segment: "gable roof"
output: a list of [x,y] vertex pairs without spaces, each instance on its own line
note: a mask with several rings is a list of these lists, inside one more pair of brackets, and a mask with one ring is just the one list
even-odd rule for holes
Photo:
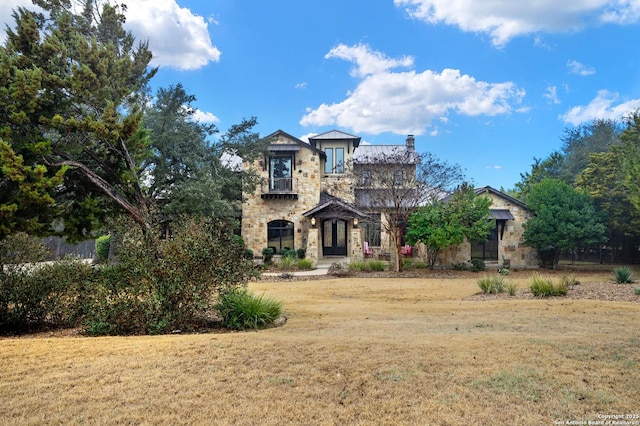
[[338,140],[342,141],[349,140],[353,142],[353,147],[358,147],[361,141],[361,137],[356,136],[337,130],[333,130],[326,132],[309,138],[309,143],[315,147],[317,141]]
[[[290,140],[294,144],[286,144],[289,150],[293,150],[293,145],[306,148],[311,150],[319,154],[322,158],[326,157],[325,152],[321,150],[312,145],[301,140],[281,130],[278,130],[263,138],[267,140],[271,139],[275,139],[279,137],[283,137]],[[279,151],[284,149],[277,147],[282,144],[271,144],[268,148],[269,151]]]
[[334,217],[336,212],[343,212],[345,217],[349,217],[357,216],[363,218],[367,217],[367,214],[362,212],[352,205],[340,199],[325,192],[321,192],[319,203],[313,208],[303,213],[303,216],[308,217],[313,215],[317,215],[322,212],[327,211],[332,213],[331,216]]
[[495,189],[490,186],[486,186],[474,189],[475,195],[480,195],[484,194],[488,192],[507,200],[514,204],[515,204],[525,209],[529,210],[529,208],[522,202],[502,192]]

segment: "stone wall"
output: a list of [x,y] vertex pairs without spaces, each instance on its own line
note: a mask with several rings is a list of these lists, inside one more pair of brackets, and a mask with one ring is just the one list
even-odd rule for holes
[[[261,255],[262,249],[267,247],[267,223],[276,220],[286,220],[294,223],[294,249],[307,248],[308,229],[311,227],[309,218],[305,218],[302,214],[316,206],[319,201],[322,175],[321,170],[321,162],[318,153],[309,148],[302,147],[295,155],[295,168],[292,172],[292,178],[296,181],[297,193],[297,199],[262,199],[261,195],[263,189],[259,186],[253,194],[244,194],[246,200],[243,204],[241,232],[247,248],[252,249],[255,255]],[[251,167],[258,171],[266,182],[268,178],[268,164],[263,166],[265,160],[261,159],[251,164],[245,163],[244,168]],[[292,144],[291,139],[281,136],[270,142],[274,144]]]
[[[537,255],[536,251],[530,247],[525,246],[523,237],[524,229],[522,225],[530,218],[533,217],[533,212],[494,193],[482,194],[487,195],[492,201],[491,209],[509,209],[515,220],[507,220],[502,238],[498,237],[498,263],[502,265],[503,259],[509,261],[512,268],[534,268],[538,266]],[[449,249],[438,257],[435,265],[442,266],[449,266],[453,263],[462,262],[468,262],[471,258],[471,244],[466,242],[458,246]]]

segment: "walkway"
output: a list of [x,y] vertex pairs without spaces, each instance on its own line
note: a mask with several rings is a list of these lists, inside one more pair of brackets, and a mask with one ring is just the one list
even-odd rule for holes
[[347,257],[340,257],[338,258],[326,258],[319,261],[314,270],[297,271],[267,272],[266,272],[261,275],[265,276],[278,277],[285,273],[290,274],[294,276],[316,276],[327,275],[329,267],[334,263],[341,263],[347,265],[351,260]]

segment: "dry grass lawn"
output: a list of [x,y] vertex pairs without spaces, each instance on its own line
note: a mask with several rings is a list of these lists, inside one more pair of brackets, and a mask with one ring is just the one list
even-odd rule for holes
[[[70,337],[4,338],[0,340],[0,424],[223,424],[244,425],[317,424],[548,424],[596,420],[603,415],[640,415],[640,302],[632,301],[509,298],[478,300],[477,275],[462,279],[386,278],[352,278],[311,281],[252,283],[253,290],[284,301],[288,322],[284,326],[258,332],[106,338]],[[578,278],[608,286],[609,275]],[[509,277],[526,287],[526,274]]]

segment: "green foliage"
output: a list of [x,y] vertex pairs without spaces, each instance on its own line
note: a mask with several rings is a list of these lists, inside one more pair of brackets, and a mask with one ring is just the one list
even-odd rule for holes
[[309,259],[301,258],[303,259],[298,259],[297,264],[297,269],[302,270],[309,270],[313,268],[313,262]]
[[290,256],[287,256],[283,255],[277,265],[279,269],[286,270],[290,270],[294,268],[294,267],[297,263],[295,258]]
[[83,303],[86,299],[87,286],[94,274],[90,265],[70,259],[64,259],[55,263],[22,267],[15,265],[10,267],[6,265],[0,272],[0,328],[4,328],[21,331],[40,327],[44,325],[53,326],[73,326],[78,325],[81,318],[87,311],[87,306]]
[[495,294],[502,293],[506,291],[506,282],[502,276],[486,276],[477,280],[478,285],[484,294]]
[[262,249],[263,261],[265,265],[267,265],[271,264],[272,259],[274,255],[274,251],[273,249],[268,247],[269,248],[266,248]]
[[282,302],[262,296],[256,296],[251,292],[245,288],[237,288],[222,294],[215,308],[222,320],[225,327],[236,330],[255,329],[273,324],[281,315]]
[[565,282],[561,282],[557,284],[554,284],[552,279],[544,277],[540,275],[536,274],[531,279],[530,289],[534,296],[541,297],[557,296],[561,296],[566,295],[568,291],[568,287]]
[[5,265],[41,262],[45,260],[49,254],[47,247],[37,238],[29,235],[23,232],[18,232],[0,240],[0,266]]
[[354,261],[349,263],[348,268],[350,271],[359,272],[371,272],[373,271],[380,272],[385,270],[385,264],[383,261],[373,260],[366,260],[364,261]]
[[54,219],[62,220],[67,240],[84,239],[116,205],[131,215],[139,225],[147,224],[146,212],[137,176],[137,162],[147,154],[147,144],[140,127],[142,96],[145,87],[157,70],[148,67],[152,56],[146,43],[135,45],[133,36],[123,29],[124,17],[119,6],[95,1],[83,2],[84,8],[76,9],[72,2],[41,0],[37,4],[46,10],[44,14],[20,8],[15,12],[15,30],[9,28],[5,44],[0,49],[0,103],[8,113],[0,114],[1,163],[0,180],[10,182],[9,190],[2,190],[0,232],[6,232],[7,226],[43,233],[53,231]]
[[481,271],[485,271],[486,269],[486,265],[483,259],[471,259],[470,263],[471,261],[472,266],[469,270],[476,272]]
[[459,271],[465,271],[469,269],[469,265],[468,265],[464,262],[455,262],[450,265],[451,269]]
[[629,283],[633,283],[634,281],[632,277],[632,272],[630,268],[626,267],[618,267],[613,270],[614,278],[616,283],[621,284]]
[[145,158],[142,164],[142,171],[149,176],[146,194],[153,201],[161,201],[160,208],[165,215],[187,214],[230,219],[239,217],[242,186],[243,182],[250,193],[250,170],[232,169],[223,162],[224,154],[234,153],[242,156],[249,161],[264,150],[266,143],[251,131],[256,123],[256,119],[244,120],[241,125],[232,127],[227,135],[210,138],[220,132],[215,125],[203,123],[194,119],[196,108],[192,105],[196,100],[195,96],[188,94],[181,84],[157,90],[154,103],[145,111],[144,123],[149,132],[151,155]]
[[297,250],[297,255],[298,259],[305,259],[306,255],[306,250],[303,248],[301,248]]
[[509,282],[508,284],[507,282],[506,289],[507,293],[511,296],[515,296],[516,293],[518,288],[517,284],[513,282]]
[[605,238],[605,227],[600,216],[596,210],[593,201],[589,195],[578,191],[561,181],[553,179],[545,179],[531,188],[528,200],[528,205],[535,213],[535,217],[529,219],[523,226],[525,228],[524,237],[526,244],[540,251],[552,248],[555,254],[553,264],[557,264],[557,254],[559,250],[567,249],[579,246],[603,242]]
[[281,251],[281,256],[282,258],[286,258],[295,259],[297,256],[297,251],[294,249],[288,249],[286,248]]
[[89,331],[113,334],[162,333],[177,329],[187,330],[196,325],[206,323],[208,313],[212,307],[212,298],[219,293],[225,293],[245,284],[248,280],[257,276],[258,272],[252,261],[243,258],[243,248],[228,231],[229,227],[227,223],[220,221],[207,222],[201,219],[182,218],[176,225],[173,238],[156,243],[125,224],[120,231],[125,237],[117,252],[117,263],[100,268],[87,303],[90,307],[84,321]]
[[469,240],[479,240],[485,238],[493,224],[488,220],[491,202],[489,198],[484,196],[476,196],[474,190],[470,185],[464,184],[458,188],[447,202],[435,202],[420,208],[410,217],[407,232],[405,237],[407,242],[413,245],[419,242],[425,243],[427,254],[427,261],[432,269],[440,252],[453,245],[461,244],[465,238]]
[[95,248],[97,257],[100,262],[106,262],[108,259],[110,247],[110,235],[104,235],[99,237],[95,241]]
[[254,254],[252,250],[250,249],[244,249],[243,256],[243,258],[249,260],[253,260],[254,258]]
[[634,294],[636,295],[640,295],[640,287],[635,287],[634,290]]
[[509,268],[505,267],[501,267],[498,272],[502,275],[505,276],[510,274],[510,272]]

